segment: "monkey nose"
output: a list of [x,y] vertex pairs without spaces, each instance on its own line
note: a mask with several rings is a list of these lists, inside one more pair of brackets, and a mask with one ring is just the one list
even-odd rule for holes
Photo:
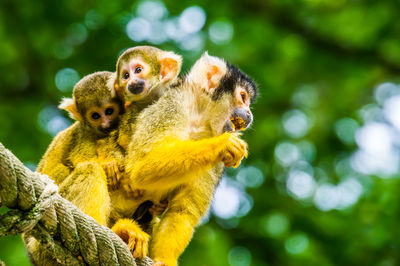
[[139,94],[143,92],[144,88],[144,81],[138,81],[134,84],[130,84],[128,85],[128,89],[131,93],[135,94]]

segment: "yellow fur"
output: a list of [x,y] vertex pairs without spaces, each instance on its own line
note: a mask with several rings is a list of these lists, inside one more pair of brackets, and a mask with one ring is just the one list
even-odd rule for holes
[[[195,227],[208,209],[215,189],[221,176],[224,162],[225,166],[236,166],[247,153],[247,145],[236,134],[228,133],[222,134],[222,128],[237,105],[231,94],[226,93],[217,100],[213,100],[208,92],[210,82],[205,82],[201,79],[193,79],[187,78],[180,87],[170,89],[155,103],[147,108],[137,117],[133,134],[130,139],[125,161],[126,176],[121,179],[124,189],[136,188],[146,190],[143,200],[149,199],[154,202],[168,201],[168,206],[159,223],[154,225],[150,250],[151,257],[159,262],[163,262],[167,265],[176,265],[178,258],[190,241]],[[111,213],[112,221],[122,217],[129,217],[140,203],[122,196],[124,191],[120,190],[111,193],[112,209]],[[211,78],[214,83],[216,74],[220,79],[226,74],[227,67],[218,67],[225,64],[222,60],[217,60],[217,64],[211,64],[212,70],[211,75],[207,75],[207,67],[199,69],[197,63],[189,73],[189,77],[194,74]]]
[[[107,79],[95,82],[87,78],[77,84],[80,89],[78,94],[74,91],[74,99],[64,99],[60,107],[68,111],[71,117],[78,120],[74,125],[59,134],[53,141],[38,167],[38,171],[52,177],[59,186],[61,195],[70,200],[82,210],[103,225],[110,225],[109,221],[111,204],[109,188],[114,189],[118,187],[119,180],[123,174],[124,147],[128,146],[129,138],[123,136],[130,136],[135,129],[134,124],[137,113],[156,99],[165,88],[175,81],[181,66],[181,57],[171,52],[166,52],[156,48],[147,46],[142,46],[129,49],[122,54],[118,60],[116,73],[107,72]],[[116,96],[129,102],[129,115],[120,121],[123,126],[120,132],[111,132],[107,138],[103,135],[99,135],[96,128],[91,127],[85,119],[90,119],[90,113],[91,103],[99,102],[103,105],[110,99]],[[145,79],[146,84],[143,96],[130,93],[127,86],[123,88],[121,69],[130,63],[130,60],[136,60],[152,67],[152,71]],[[131,245],[131,249],[135,248],[134,255],[142,257],[148,254],[148,236],[133,222],[118,223],[114,229],[118,232],[128,232],[131,237],[130,242],[138,241],[137,245]],[[95,88],[101,88],[104,93],[97,93]],[[84,89],[85,85],[91,85]]]

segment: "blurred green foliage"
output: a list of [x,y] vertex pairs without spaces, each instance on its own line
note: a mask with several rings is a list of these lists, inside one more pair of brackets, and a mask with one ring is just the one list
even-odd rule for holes
[[[140,44],[153,44],[162,49],[172,50],[183,55],[185,72],[205,50],[237,65],[257,81],[260,88],[260,98],[254,106],[255,123],[244,135],[250,146],[250,157],[236,170],[229,169],[216,196],[211,215],[197,231],[193,240],[181,258],[181,265],[400,265],[398,220],[400,216],[399,202],[398,131],[395,109],[388,109],[385,100],[398,94],[400,63],[400,21],[398,15],[400,2],[392,0],[371,1],[330,0],[210,1],[171,1],[157,2],[59,0],[55,1],[2,0],[0,6],[0,141],[31,168],[35,167],[56,132],[68,124],[65,114],[57,111],[56,106],[62,96],[70,96],[72,86],[80,77],[99,70],[114,70],[117,57],[123,49]],[[20,236],[0,238],[0,258],[8,265],[28,265],[28,260]],[[182,25],[187,32],[182,36]]]

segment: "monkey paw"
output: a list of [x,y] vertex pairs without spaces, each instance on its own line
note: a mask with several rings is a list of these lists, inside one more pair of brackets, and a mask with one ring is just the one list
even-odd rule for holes
[[127,196],[128,197],[132,198],[136,200],[141,199],[145,193],[145,190],[140,189],[136,189],[133,187],[128,183],[127,183],[123,185],[124,190]]
[[245,141],[241,140],[237,134],[230,134],[227,145],[226,149],[223,151],[222,156],[222,162],[224,163],[225,167],[233,167],[235,168],[239,166],[243,157],[247,157],[248,153],[247,150],[247,144]]
[[123,167],[118,166],[117,162],[115,161],[109,161],[111,162],[104,163],[102,164],[102,168],[103,168],[107,177],[108,182],[109,186],[112,190],[117,189],[119,186],[119,181],[120,181],[123,169]]
[[149,210],[150,213],[154,216],[158,216],[160,215],[164,212],[168,205],[168,202],[161,201],[161,202],[157,203],[159,204],[154,204]]
[[148,251],[149,235],[142,230],[133,220],[129,219],[119,219],[116,223],[112,228],[113,231],[126,243],[127,243],[128,247],[132,252],[134,258],[139,258],[139,259],[143,258],[148,255]]

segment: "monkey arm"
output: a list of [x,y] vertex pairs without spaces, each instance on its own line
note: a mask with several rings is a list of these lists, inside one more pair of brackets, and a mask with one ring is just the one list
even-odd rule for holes
[[233,158],[235,166],[246,154],[246,144],[234,134],[225,133],[220,136],[198,140],[193,140],[165,139],[157,145],[154,146],[144,157],[137,159],[128,156],[126,163],[126,168],[129,178],[128,182],[130,182],[141,189],[150,189],[155,187],[165,189],[178,186],[191,180],[192,177],[196,177],[209,170],[225,157]]
[[40,161],[36,170],[38,172],[47,175],[58,183],[60,182],[71,173],[70,166],[67,161],[69,145],[66,145],[72,141],[72,137],[73,127],[71,127],[59,133],[53,140]]
[[110,214],[111,206],[111,202],[108,190],[107,181],[104,171],[98,163],[93,161],[84,162],[78,163],[75,168],[69,176],[65,177],[61,183],[59,183],[59,191],[61,195],[73,203],[83,212],[95,219],[99,224],[107,226],[108,219]]

